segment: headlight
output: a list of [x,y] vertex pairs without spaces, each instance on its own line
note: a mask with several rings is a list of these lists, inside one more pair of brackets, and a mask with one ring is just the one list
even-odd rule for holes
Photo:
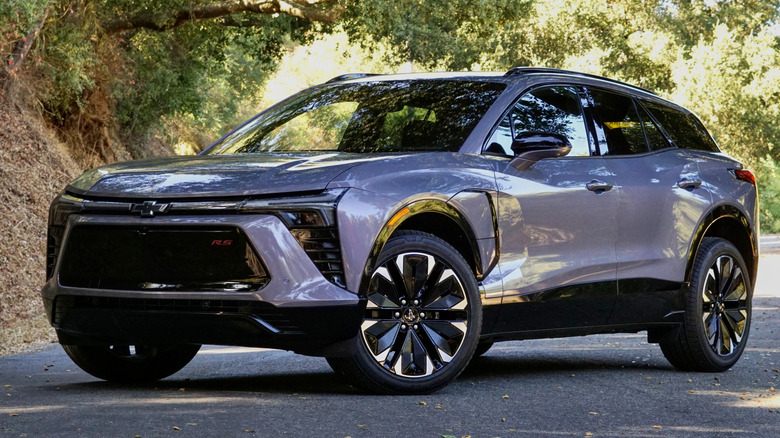
[[48,280],[53,274],[56,263],[62,242],[66,222],[69,215],[81,211],[83,200],[63,193],[58,196],[52,203],[49,210],[47,237],[46,279]]
[[261,213],[274,214],[284,222],[292,234],[324,277],[337,286],[345,288],[345,283],[338,231],[336,224],[336,208],[338,202],[347,189],[331,189],[316,195],[254,200],[247,201],[240,209],[240,213]]

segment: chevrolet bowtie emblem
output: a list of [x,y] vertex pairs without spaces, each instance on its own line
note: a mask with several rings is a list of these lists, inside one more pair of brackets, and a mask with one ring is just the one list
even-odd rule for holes
[[135,213],[140,212],[141,217],[148,218],[154,217],[156,213],[157,214],[166,212],[170,206],[170,204],[159,204],[155,201],[145,201],[140,204],[132,204],[131,212]]

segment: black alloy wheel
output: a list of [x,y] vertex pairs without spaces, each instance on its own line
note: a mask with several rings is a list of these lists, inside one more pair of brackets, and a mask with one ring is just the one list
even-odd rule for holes
[[682,370],[715,372],[727,370],[737,362],[745,347],[750,328],[751,314],[752,286],[746,266],[739,252],[729,241],[719,238],[705,238],[701,244],[695,260],[691,276],[691,284],[688,289],[684,324],[677,336],[665,339],[661,343],[662,352],[674,366]]
[[437,390],[456,378],[467,365],[475,350],[481,327],[481,306],[474,276],[462,256],[447,243],[431,235],[418,232],[403,232],[389,241],[379,258],[379,262],[372,273],[366,296],[368,301],[357,342],[357,353],[347,359],[328,359],[332,366],[359,386],[373,392],[388,393],[427,393]]
[[729,255],[720,255],[708,270],[705,283],[702,289],[702,320],[704,325],[705,335],[711,348],[720,356],[725,357],[732,355],[743,340],[748,319],[748,296],[744,273],[733,257]]

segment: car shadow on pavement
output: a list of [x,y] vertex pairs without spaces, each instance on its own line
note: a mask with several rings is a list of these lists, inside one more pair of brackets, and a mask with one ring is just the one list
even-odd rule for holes
[[61,385],[60,390],[65,390],[69,387],[94,391],[138,390],[142,391],[155,390],[176,390],[181,391],[224,392],[283,393],[293,394],[300,393],[309,393],[339,395],[360,394],[360,391],[350,386],[335,373],[312,372],[312,373],[276,374],[267,374],[252,376],[237,376],[192,378],[179,378],[175,375],[166,379],[150,383],[138,384],[125,384],[100,381],[94,381]]
[[672,366],[662,358],[657,359],[653,358],[648,361],[637,361],[600,358],[592,358],[553,356],[542,357],[494,356],[488,355],[473,359],[462,375],[462,378],[504,378],[522,376],[538,376],[569,373],[597,371],[636,370],[651,370],[665,372],[675,370]]

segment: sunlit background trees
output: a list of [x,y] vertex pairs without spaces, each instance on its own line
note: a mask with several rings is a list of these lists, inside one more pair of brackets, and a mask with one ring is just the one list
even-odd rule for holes
[[780,38],[780,2],[767,0],[393,0],[3,0],[0,4],[0,52],[3,62],[3,92],[34,103],[83,168],[118,159],[135,158],[175,151],[179,153],[196,153],[236,124],[292,92],[349,71],[380,72],[451,70],[502,70],[521,65],[565,68],[603,75],[651,89],[697,112],[725,151],[745,161],[759,175],[763,231],[780,232],[780,182],[776,182],[780,157]]

